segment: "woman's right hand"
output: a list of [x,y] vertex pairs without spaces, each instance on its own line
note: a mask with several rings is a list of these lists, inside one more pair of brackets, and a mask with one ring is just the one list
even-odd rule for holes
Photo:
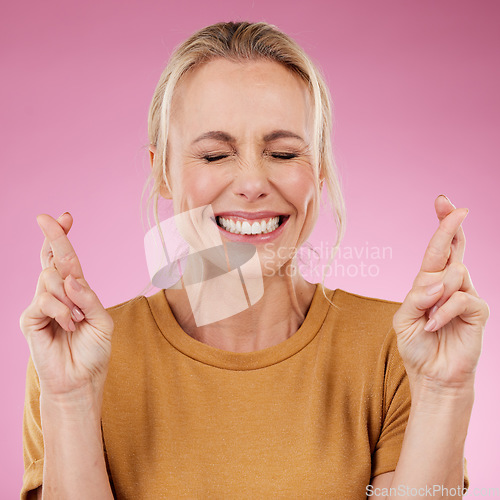
[[41,392],[47,397],[66,398],[79,397],[83,393],[101,395],[107,373],[111,349],[111,338],[114,327],[112,319],[84,278],[79,260],[67,236],[73,220],[69,213],[65,213],[56,220],[49,215],[43,214],[37,216],[37,221],[46,238],[42,247],[41,254],[42,271],[39,277],[35,295],[31,304],[23,312],[20,318],[20,327],[28,342],[34,364],[39,378]]

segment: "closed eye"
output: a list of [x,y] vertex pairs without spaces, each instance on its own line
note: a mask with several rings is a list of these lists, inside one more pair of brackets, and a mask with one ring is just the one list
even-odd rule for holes
[[289,160],[287,159],[292,159],[298,156],[297,154],[293,153],[276,153],[270,155],[272,156],[279,159],[284,159]]
[[203,156],[203,159],[207,161],[208,162],[212,162],[217,161],[221,159],[225,158],[229,155],[220,155],[216,156]]
[[[278,159],[288,160],[291,159],[296,158],[298,155],[294,153],[272,153],[271,156]],[[202,158],[208,162],[215,162],[227,157],[229,155],[221,155],[211,156],[207,155]]]

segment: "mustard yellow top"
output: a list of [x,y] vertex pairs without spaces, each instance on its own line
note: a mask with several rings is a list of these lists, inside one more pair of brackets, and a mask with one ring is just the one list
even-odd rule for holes
[[[103,400],[102,427],[108,471],[116,499],[198,498],[256,499],[267,498],[280,499],[305,498],[366,499],[366,488],[372,477],[396,469],[410,408],[410,394],[408,380],[397,346],[391,319],[401,303],[362,296],[339,289],[324,289],[333,306],[324,298],[321,284],[317,284],[310,308],[300,329],[285,341],[266,349],[245,353],[225,351],[205,344],[189,336],[175,320],[163,291],[108,308],[115,323],[110,364]],[[31,358],[28,364],[23,434],[25,469],[21,499],[43,482],[43,442],[40,423],[38,379]],[[465,487],[469,483],[464,461]]]

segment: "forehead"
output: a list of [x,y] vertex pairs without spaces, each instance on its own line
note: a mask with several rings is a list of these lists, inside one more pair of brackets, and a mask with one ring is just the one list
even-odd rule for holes
[[279,63],[266,60],[235,62],[224,59],[216,59],[196,68],[183,76],[176,87],[173,99],[172,120],[184,135],[192,135],[210,130],[225,130],[233,127],[233,132],[245,134],[264,129],[290,129],[309,141],[312,122],[312,99],[306,84],[301,78]]

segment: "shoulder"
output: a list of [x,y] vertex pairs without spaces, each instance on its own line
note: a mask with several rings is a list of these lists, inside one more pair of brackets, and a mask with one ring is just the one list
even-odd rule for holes
[[326,295],[334,298],[333,302],[338,308],[340,317],[352,323],[356,322],[374,327],[392,318],[401,305],[401,302],[374,297],[366,296],[346,291],[340,288],[332,291],[325,289]]
[[144,315],[149,313],[149,306],[147,298],[143,295],[139,295],[126,301],[117,304],[106,308],[106,310],[111,316],[115,324],[115,329],[119,328],[139,319]]
[[[381,310],[384,309],[390,310],[395,308],[396,310],[402,303],[400,302],[381,298],[362,295],[351,292],[339,288],[331,291],[337,297],[344,303],[363,307],[364,308],[377,308]],[[324,291],[329,291],[326,287]]]
[[138,295],[128,300],[106,308],[114,323],[114,329],[112,339],[115,353],[124,352],[135,352],[136,349],[146,350],[151,343],[155,344],[157,337],[162,338],[160,325],[162,320],[167,324],[170,317],[164,306],[166,302],[163,289],[150,296]]
[[333,304],[328,315],[330,323],[334,331],[334,335],[339,343],[343,344],[343,348],[357,353],[362,356],[372,357],[378,355],[384,357],[388,355],[397,354],[397,341],[392,322],[394,315],[401,305],[401,302],[374,297],[366,296],[346,291],[342,289],[329,290],[325,288],[326,295],[332,300]]
[[365,366],[373,380],[383,384],[385,397],[390,399],[396,390],[400,391],[403,398],[409,399],[409,389],[405,367],[398,348],[397,336],[393,326],[393,316],[400,307],[402,302],[373,297],[365,296],[337,289],[334,295],[334,303],[338,304],[343,312],[339,312],[339,327],[344,344],[342,345],[344,351],[350,352],[358,369]]

